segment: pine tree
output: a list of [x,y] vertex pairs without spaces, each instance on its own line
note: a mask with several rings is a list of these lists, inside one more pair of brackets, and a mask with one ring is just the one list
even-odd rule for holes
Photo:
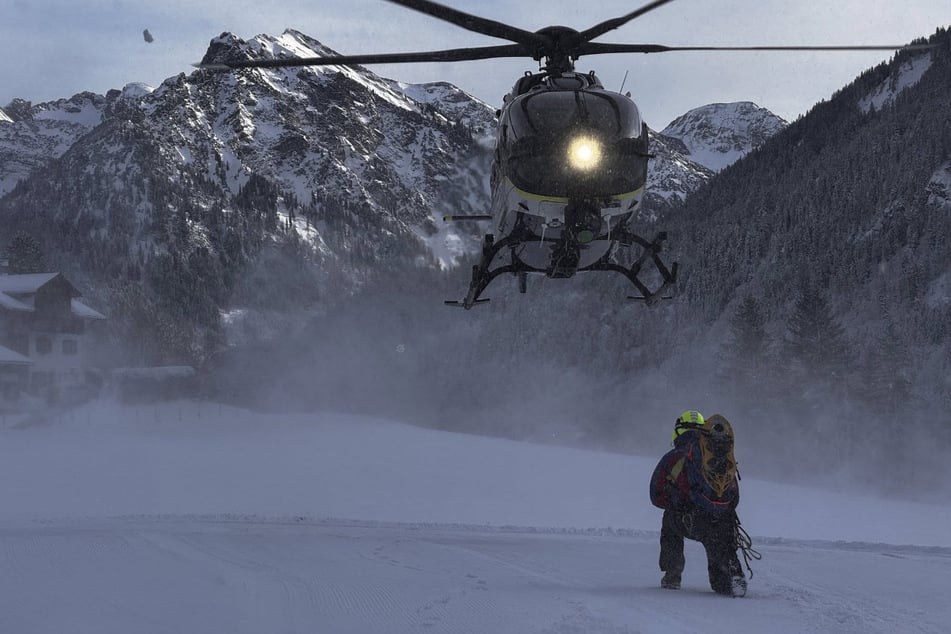
[[766,314],[758,300],[751,295],[747,295],[737,308],[731,320],[731,340],[721,347],[721,361],[718,370],[718,378],[728,387],[738,394],[742,394],[765,379],[769,365],[768,354],[768,341],[765,327],[767,322]]
[[6,255],[10,272],[16,274],[46,272],[45,256],[41,244],[31,235],[21,231],[15,235],[6,249]]
[[786,323],[788,335],[784,343],[784,350],[787,357],[798,370],[819,380],[844,387],[845,373],[851,358],[851,352],[842,327],[835,318],[821,289],[809,281],[804,281],[794,308]]
[[907,346],[893,320],[886,315],[886,325],[870,353],[863,375],[862,393],[866,401],[878,415],[885,419],[892,420],[910,405],[912,390],[912,383],[909,377],[911,366]]

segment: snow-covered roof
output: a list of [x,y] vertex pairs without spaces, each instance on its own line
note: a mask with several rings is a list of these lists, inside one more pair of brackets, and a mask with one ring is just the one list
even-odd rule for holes
[[28,312],[33,310],[32,306],[11,297],[0,291],[0,307],[10,310],[20,311],[24,311]]
[[76,299],[71,299],[71,307],[72,313],[78,317],[86,319],[92,319],[103,320],[107,319],[104,315],[80,302]]
[[[68,284],[71,290],[71,311],[73,315],[83,319],[90,319],[103,320],[107,319],[104,315],[84,304],[75,298],[81,295],[59,272],[45,273],[0,275],[0,307],[9,310],[31,312],[35,309],[33,296],[41,288],[56,278],[60,278]],[[22,295],[25,297],[15,297],[11,295]]]
[[33,364],[32,360],[10,349],[0,346],[0,364]]
[[50,273],[14,274],[0,275],[0,293],[35,293],[40,288],[61,274],[57,272]]

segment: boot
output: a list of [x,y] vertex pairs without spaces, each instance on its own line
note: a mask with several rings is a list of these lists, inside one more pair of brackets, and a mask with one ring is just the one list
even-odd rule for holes
[[747,592],[747,582],[745,576],[741,574],[741,575],[732,577],[732,596],[737,597],[743,597]]
[[666,571],[661,581],[661,588],[667,589],[678,590],[681,586],[681,574],[671,571]]
[[715,593],[725,596],[740,597],[746,596],[747,588],[747,582],[744,575],[741,574],[737,575],[735,574],[730,577],[724,578],[718,578],[715,583],[711,579],[711,586]]

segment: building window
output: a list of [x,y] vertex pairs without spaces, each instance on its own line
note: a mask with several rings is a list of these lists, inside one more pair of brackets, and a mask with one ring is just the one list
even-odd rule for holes
[[36,337],[36,349],[37,353],[42,354],[48,354],[52,352],[52,340],[49,336],[45,335],[41,335]]
[[78,345],[76,340],[68,339],[64,339],[62,342],[62,351],[64,355],[76,355],[78,352]]

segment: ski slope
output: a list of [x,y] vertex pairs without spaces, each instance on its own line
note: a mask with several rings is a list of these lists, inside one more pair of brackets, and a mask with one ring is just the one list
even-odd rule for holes
[[818,632],[946,632],[951,630],[951,534],[951,508],[831,493],[766,482],[745,473],[740,515],[764,558],[756,563],[748,595],[742,599],[719,598],[708,589],[702,547],[688,541],[683,590],[659,589],[657,533],[661,512],[649,505],[645,491],[654,460],[425,430],[390,421],[340,415],[266,416],[204,403],[119,408],[102,402],[45,424],[0,428],[0,632],[140,633],[189,632],[451,633]]

